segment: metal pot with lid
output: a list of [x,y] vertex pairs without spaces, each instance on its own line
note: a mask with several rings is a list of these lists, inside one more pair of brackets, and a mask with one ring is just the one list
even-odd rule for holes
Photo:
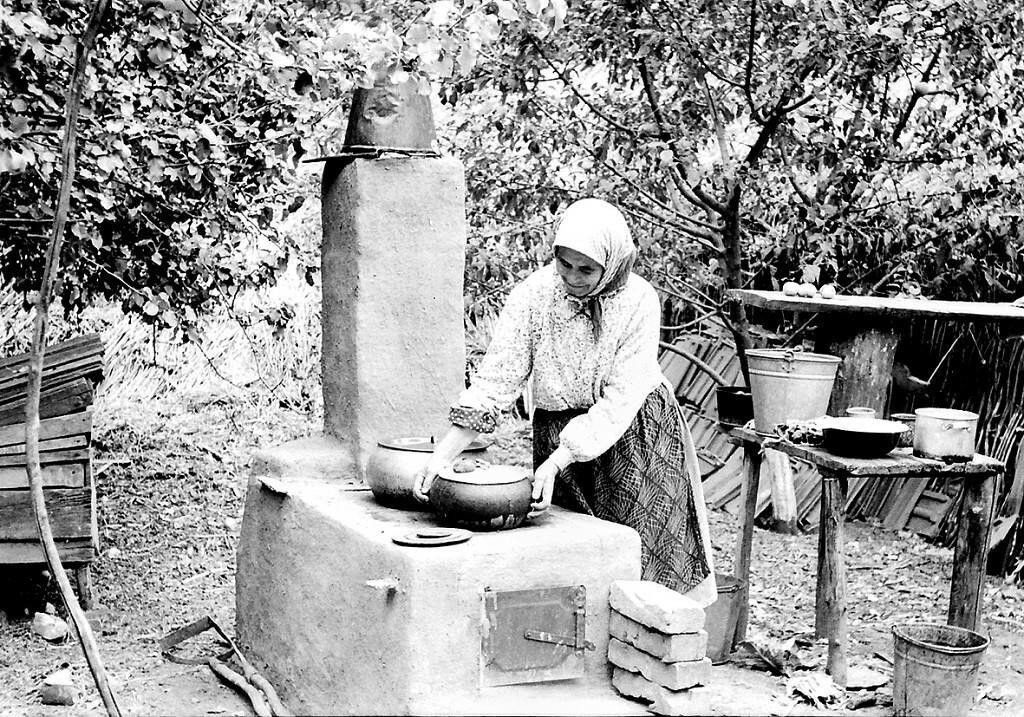
[[528,469],[516,466],[491,464],[479,459],[456,461],[453,468],[435,478],[429,492],[430,503],[442,524],[469,528],[475,530],[498,530],[515,528],[522,524],[530,512],[532,499],[532,474]]
[[[391,507],[408,510],[424,510],[425,506],[415,498],[412,490],[416,473],[426,464],[435,447],[433,436],[412,436],[392,438],[380,441],[368,460],[364,473],[364,479],[378,503]],[[460,455],[460,459],[486,456],[487,444],[475,439]]]
[[913,450],[915,455],[950,462],[966,462],[972,460],[974,456],[979,415],[973,412],[954,409],[929,407],[916,409]]

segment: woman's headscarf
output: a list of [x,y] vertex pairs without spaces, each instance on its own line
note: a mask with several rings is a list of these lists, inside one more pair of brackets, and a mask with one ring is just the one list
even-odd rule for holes
[[557,226],[552,248],[565,247],[585,255],[603,267],[603,275],[597,286],[587,296],[582,298],[593,325],[595,338],[601,333],[601,310],[600,299],[618,292],[625,285],[637,257],[637,252],[627,223],[621,212],[611,204],[597,198],[587,198],[575,202],[566,209]]

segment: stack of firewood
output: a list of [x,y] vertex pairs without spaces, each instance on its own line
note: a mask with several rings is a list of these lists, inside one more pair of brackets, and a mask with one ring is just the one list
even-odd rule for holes
[[[39,446],[42,480],[51,526],[62,560],[70,567],[76,568],[81,602],[89,604],[88,564],[95,556],[98,546],[94,489],[91,467],[92,402],[96,385],[104,375],[104,348],[100,335],[90,334],[52,345],[45,351],[40,402]],[[0,359],[0,564],[25,563],[42,563],[44,559],[38,540],[27,477],[24,416],[28,373],[28,354]]]

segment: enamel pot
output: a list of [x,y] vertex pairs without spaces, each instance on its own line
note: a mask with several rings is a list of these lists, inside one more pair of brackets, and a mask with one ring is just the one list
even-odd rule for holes
[[978,414],[972,412],[945,408],[921,408],[915,410],[916,419],[914,429],[914,455],[950,462],[966,462],[972,460],[975,451]]
[[[415,499],[412,489],[416,473],[429,459],[435,447],[432,437],[415,436],[395,438],[380,441],[368,460],[364,473],[364,479],[378,502],[389,507],[411,510],[424,510],[424,505]],[[461,459],[486,456],[486,444],[475,440],[460,456]]]
[[455,469],[437,477],[429,490],[430,502],[441,524],[463,527],[475,530],[498,530],[518,527],[526,518],[530,510],[532,495],[532,481],[529,469],[502,465],[491,465],[481,461],[472,462],[464,461],[456,464]]

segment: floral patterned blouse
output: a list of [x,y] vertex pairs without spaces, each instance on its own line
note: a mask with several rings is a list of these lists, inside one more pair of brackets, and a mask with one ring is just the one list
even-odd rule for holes
[[552,263],[534,272],[511,292],[497,323],[490,346],[470,387],[462,393],[452,415],[454,423],[483,431],[488,427],[457,419],[483,410],[490,416],[513,403],[531,376],[535,406],[548,410],[586,409],[586,413],[572,418],[560,434],[561,445],[570,451],[574,461],[590,461],[607,451],[626,431],[650,392],[664,381],[658,362],[660,303],[654,288],[642,278],[632,273],[621,289],[601,298],[602,332],[596,340],[584,300],[569,296]]

